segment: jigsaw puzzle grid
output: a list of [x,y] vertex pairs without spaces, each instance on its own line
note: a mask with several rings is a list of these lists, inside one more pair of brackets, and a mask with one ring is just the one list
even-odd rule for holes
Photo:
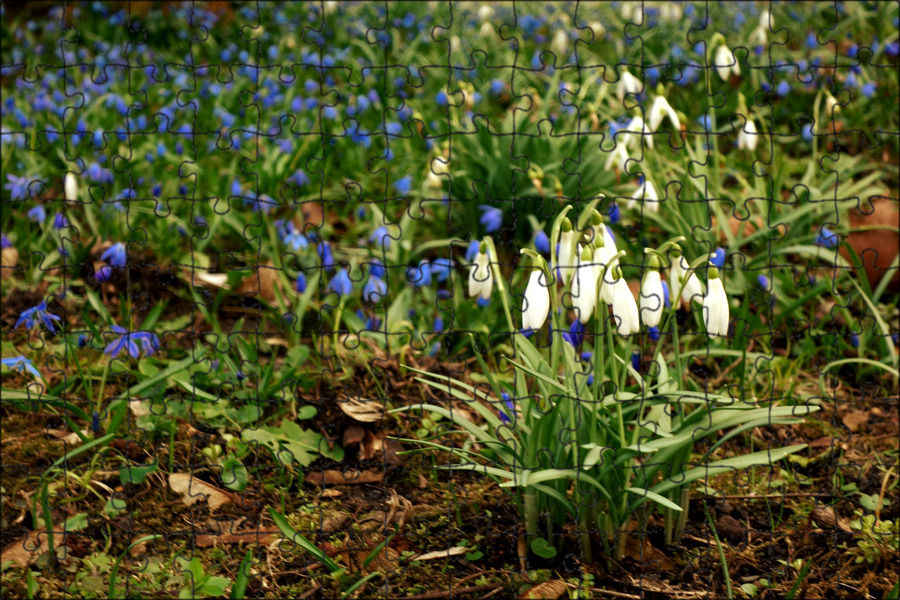
[[[30,570],[50,547],[64,587],[79,596],[86,532],[104,530],[129,557],[119,590],[146,583],[165,569],[151,559],[184,544],[177,569],[191,598],[221,595],[228,584],[190,559],[207,547],[252,544],[253,558],[240,565],[257,597],[270,593],[275,571],[303,571],[314,582],[325,576],[328,552],[350,573],[381,575],[360,585],[362,597],[412,597],[474,586],[466,565],[559,569],[571,575],[583,564],[625,564],[621,592],[674,594],[671,527],[703,550],[677,576],[693,590],[725,590],[708,519],[729,544],[765,543],[782,559],[795,532],[820,526],[827,565],[842,563],[853,528],[832,509],[838,499],[897,523],[897,506],[870,505],[892,478],[840,452],[855,434],[896,423],[897,311],[898,4],[888,3],[577,2],[573,3],[125,3],[75,2],[42,6],[20,22],[17,7],[4,2],[2,64],[3,414],[42,420],[53,459],[30,463],[4,446],[3,479],[30,476],[42,482],[29,508],[4,491],[4,558]],[[481,430],[501,441],[572,390],[589,395],[630,394],[626,409],[655,394],[726,398],[741,410],[759,402],[782,405],[731,447],[713,419],[696,424],[695,467],[766,448],[771,458],[694,488],[686,525],[663,513],[682,496],[667,491],[652,512],[635,511],[621,543],[585,555],[581,522],[546,509],[539,518],[551,537],[535,545],[526,509],[501,492],[471,502],[465,498],[502,475],[442,468],[478,451],[495,460]],[[534,459],[543,469],[559,467],[557,448],[583,447],[584,471],[603,462],[575,432],[592,424],[573,418]],[[630,445],[661,444],[681,399],[649,412]],[[166,488],[178,519],[135,513],[134,499],[154,487]],[[790,534],[751,513],[776,514],[792,494],[814,501],[813,513],[793,513]],[[404,588],[408,574],[435,559],[458,569],[432,587]],[[649,489],[682,472],[647,454],[633,469]],[[316,552],[283,561],[284,525],[326,552],[313,575]],[[572,349],[538,378],[518,368],[532,350],[552,357],[561,343]],[[602,264],[611,313],[602,313],[580,273]],[[407,531],[432,518],[457,522],[426,547]],[[89,461],[95,508],[66,511]],[[734,581],[758,590],[786,575],[768,566]],[[587,504],[599,502],[577,477],[553,492]],[[283,494],[306,498],[286,520],[271,490],[283,485]],[[562,369],[571,386],[542,398],[544,381]],[[514,588],[483,586],[463,594],[525,593],[529,579]],[[827,492],[803,490],[824,472],[835,481]],[[331,598],[333,588],[318,582],[303,592]],[[867,482],[865,489],[843,487],[847,471]],[[811,414],[828,425],[813,432],[800,426]],[[608,532],[595,520],[585,535],[600,539]],[[423,441],[454,451],[426,455]]]

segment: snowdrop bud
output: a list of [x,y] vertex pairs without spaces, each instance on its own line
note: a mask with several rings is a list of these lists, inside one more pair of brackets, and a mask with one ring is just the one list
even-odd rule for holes
[[716,50],[714,62],[715,67],[720,77],[725,81],[729,79],[729,74],[733,72],[736,75],[740,76],[740,66],[732,52],[724,42]]
[[708,335],[712,337],[716,336],[727,337],[729,324],[729,306],[727,297],[717,267],[711,266],[709,270],[708,283],[708,290],[702,301],[704,320]]
[[596,306],[598,273],[596,267],[593,263],[593,253],[590,247],[580,246],[579,251],[579,257],[576,263],[576,273],[572,280],[571,293],[575,310],[581,323],[587,323]]
[[643,86],[642,82],[636,77],[630,73],[627,69],[623,69],[617,85],[617,97],[621,103],[624,99],[626,94],[636,94],[640,92]]
[[564,218],[562,222],[561,233],[559,241],[558,257],[558,261],[557,265],[561,272],[563,280],[567,280],[572,275],[574,266],[576,237],[571,223],[568,218]]
[[664,303],[664,291],[662,285],[659,269],[659,261],[655,255],[651,255],[648,261],[649,270],[645,274],[641,285],[640,302],[640,311],[641,321],[649,327],[657,327],[661,321],[663,313]]
[[829,117],[839,112],[840,112],[840,106],[837,101],[831,93],[826,90],[825,93],[825,112]]
[[648,116],[648,125],[650,130],[654,132],[658,129],[665,117],[667,116],[675,132],[680,132],[681,128],[680,120],[677,114],[671,106],[664,95],[659,94],[655,97]]
[[492,292],[493,283],[489,260],[487,253],[487,246],[485,242],[481,242],[478,254],[475,257],[470,272],[468,286],[469,297],[478,297],[483,300],[489,300]]
[[458,52],[461,46],[461,42],[458,35],[453,35],[450,40],[450,44],[451,52]]
[[626,145],[623,143],[618,143],[610,153],[604,166],[604,171],[609,171],[612,169],[618,169],[623,168],[630,157],[628,154]]
[[481,5],[478,12],[479,19],[482,21],[486,21],[491,19],[494,15],[494,11],[493,7],[489,4],[486,3]]
[[546,321],[550,311],[550,298],[545,274],[542,269],[534,268],[531,273],[523,300],[522,312],[523,330],[539,330]]
[[605,28],[602,23],[598,21],[594,21],[589,24],[589,27],[592,31],[594,35],[594,41],[598,41],[605,37],[606,32]]
[[757,129],[752,118],[748,118],[743,128],[738,133],[736,143],[738,149],[745,149],[751,152],[755,152],[758,141]]
[[484,39],[490,39],[494,37],[494,29],[490,22],[485,21],[481,24],[480,29],[480,36]]
[[691,303],[693,298],[703,296],[702,285],[693,271],[685,284],[683,280],[689,268],[689,264],[683,255],[680,254],[672,260],[669,277],[670,300],[674,304],[678,298],[678,291],[682,289],[681,298],[685,303]]
[[658,213],[659,211],[659,197],[651,181],[644,179],[636,191],[633,197],[630,198],[626,206],[627,209],[632,210],[639,202],[643,205],[645,209]]
[[72,172],[67,172],[64,182],[65,199],[69,201],[77,201],[77,180],[75,176]]
[[551,48],[556,55],[558,59],[563,58],[568,49],[569,40],[567,32],[565,29],[558,29],[553,39]]
[[640,324],[637,304],[621,272],[621,268],[616,268],[615,279],[611,286],[612,301],[611,304],[614,316],[617,322],[617,332],[623,336],[631,335],[640,331]]

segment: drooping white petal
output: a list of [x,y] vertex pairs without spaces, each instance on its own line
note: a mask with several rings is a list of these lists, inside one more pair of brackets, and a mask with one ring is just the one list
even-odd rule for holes
[[469,297],[473,297],[477,296],[485,300],[489,300],[492,292],[493,280],[489,262],[487,254],[479,252],[476,256],[470,271],[468,286]]
[[681,125],[680,120],[676,113],[664,96],[659,95],[655,97],[648,116],[648,126],[653,133],[659,128],[664,118],[668,117],[672,126],[675,131],[681,131]]
[[637,304],[624,278],[620,277],[611,285],[612,291],[612,306],[613,314],[617,322],[617,331],[621,336],[630,335],[640,331],[640,324]]
[[753,153],[756,150],[758,139],[757,131],[755,123],[752,119],[748,119],[743,128],[738,133],[736,143],[738,149],[746,149]]
[[673,260],[670,270],[669,279],[670,300],[674,305],[677,301],[678,295],[678,290],[682,289],[681,297],[684,302],[691,303],[693,299],[697,299],[702,298],[703,294],[702,284],[700,282],[695,273],[691,273],[682,290],[683,281],[686,273],[689,268],[689,264],[683,255]]
[[721,279],[717,276],[708,279],[708,291],[706,295],[703,299],[703,315],[708,335],[711,337],[717,336],[726,337],[728,332],[730,313],[727,297]]
[[581,257],[583,249],[579,249],[579,257],[576,262],[576,273],[572,280],[571,293],[573,301],[573,305],[578,315],[579,320],[584,324],[588,321],[596,305],[597,297],[597,271],[595,266],[592,261],[586,264],[582,263]]
[[623,168],[628,159],[630,158],[627,151],[626,144],[618,143],[609,155],[604,167],[604,170],[608,171],[614,168]]
[[659,197],[651,181],[645,180],[637,189],[633,197],[630,198],[626,206],[629,210],[635,207],[639,202],[648,210],[655,212],[659,212]]
[[550,298],[545,275],[541,269],[534,269],[530,276],[523,300],[522,313],[523,329],[539,330],[545,322],[550,312]]
[[645,141],[648,148],[653,148],[653,137],[650,130],[647,126],[642,117],[638,115],[631,120],[626,129],[619,137],[622,143],[628,148],[632,148],[636,149],[640,147],[642,141]]
[[735,74],[741,74],[736,60],[730,50],[724,43],[717,48],[714,60],[715,67],[720,77],[723,81],[727,81],[730,73],[734,70]]
[[655,269],[652,269],[646,273],[642,283],[640,297],[640,311],[641,321],[649,327],[654,327],[658,326],[662,319],[664,304],[664,292],[659,271]]
[[636,77],[626,70],[623,70],[617,85],[617,96],[620,102],[624,100],[626,94],[638,94],[642,88],[642,82]]
[[563,280],[567,280],[572,276],[575,263],[575,234],[574,230],[561,232],[559,243],[558,266]]
[[67,172],[64,182],[65,199],[71,201],[76,201],[78,188],[76,176],[71,172]]

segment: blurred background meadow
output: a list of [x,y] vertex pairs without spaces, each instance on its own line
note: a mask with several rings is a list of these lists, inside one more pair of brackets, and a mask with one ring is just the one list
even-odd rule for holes
[[[2,4],[0,135],[2,194],[2,485],[2,585],[10,597],[451,597],[605,597],[603,593],[766,598],[897,597],[900,543],[898,475],[898,4],[876,2],[510,2],[390,2],[381,3],[97,2]],[[605,231],[622,254],[617,263],[638,302],[648,273],[660,269],[667,286],[665,319],[624,337],[603,306],[584,331],[565,269],[556,271],[550,322],[526,338],[521,314],[531,305],[527,248],[553,267],[566,266],[560,235],[565,208],[580,243],[599,250],[581,231]],[[709,306],[676,293],[666,253],[675,243],[710,292],[720,276],[728,302],[728,336],[708,335]],[[576,476],[527,484],[520,476],[557,469],[564,460],[635,502],[599,498]],[[770,458],[692,477],[671,490],[665,474],[761,452]],[[479,254],[488,256],[493,285],[480,300],[470,291]],[[544,415],[555,394],[597,402],[567,407],[565,427]],[[712,406],[768,412],[716,429]],[[628,459],[642,485],[605,464],[602,447]],[[671,470],[651,471],[642,441],[657,443]],[[596,438],[559,433],[604,425],[623,424]],[[520,471],[518,445],[534,464]],[[528,489],[540,496],[534,524]],[[707,399],[685,409],[681,398]]]

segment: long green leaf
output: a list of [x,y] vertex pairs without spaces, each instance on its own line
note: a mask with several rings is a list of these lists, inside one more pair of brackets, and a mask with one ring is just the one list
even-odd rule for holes
[[284,535],[305,550],[311,554],[328,568],[331,573],[335,573],[343,569],[323,551],[297,531],[292,528],[285,517],[271,507],[269,507],[268,511],[275,524]]

